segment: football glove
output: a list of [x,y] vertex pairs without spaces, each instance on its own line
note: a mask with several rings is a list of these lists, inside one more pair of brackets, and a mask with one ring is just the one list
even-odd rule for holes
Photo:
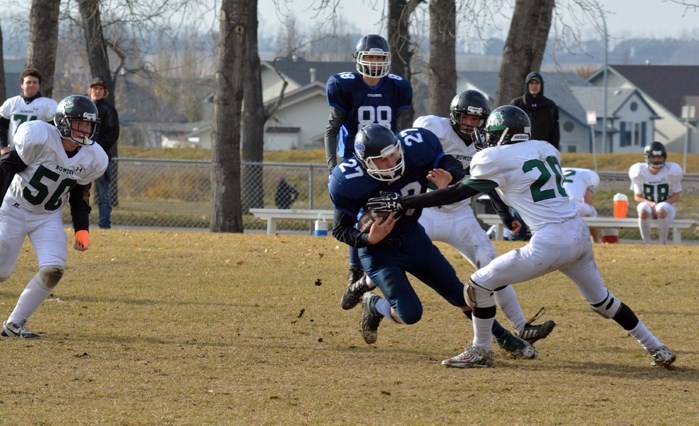
[[80,230],[75,233],[74,249],[81,251],[87,250],[90,246],[91,242],[90,243],[90,238],[89,231],[85,230]]
[[387,192],[381,191],[379,197],[374,197],[369,199],[366,205],[367,208],[373,210],[377,212],[395,212],[403,210],[402,199],[401,195],[397,193]]

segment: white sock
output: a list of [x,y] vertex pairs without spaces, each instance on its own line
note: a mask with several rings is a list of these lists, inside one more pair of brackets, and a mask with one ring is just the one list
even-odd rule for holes
[[631,330],[627,332],[633,337],[647,350],[651,349],[655,349],[663,345],[647,328],[643,322],[639,320],[638,325]]
[[512,285],[508,286],[495,292],[494,295],[496,304],[506,317],[508,321],[515,329],[521,332],[526,324],[526,320],[519,303]]
[[37,278],[35,275],[29,282],[21,294],[14,309],[8,319],[9,322],[13,322],[19,324],[28,319],[48,296],[51,291],[38,284]]
[[666,244],[667,240],[668,232],[669,228],[668,219],[667,217],[665,218],[659,218],[657,219],[659,240],[660,244]]
[[493,317],[486,319],[479,318],[474,315],[472,318],[474,334],[473,342],[473,346],[483,348],[487,350],[492,350],[491,341],[492,336],[491,333],[493,323],[495,318]]
[[652,219],[641,219],[640,216],[638,220],[639,224],[639,228],[642,239],[644,244],[647,244],[651,242],[651,225],[650,220]]

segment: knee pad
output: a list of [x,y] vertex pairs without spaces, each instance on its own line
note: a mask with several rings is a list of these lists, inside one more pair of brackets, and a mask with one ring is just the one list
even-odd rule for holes
[[35,278],[37,278],[39,284],[45,288],[50,290],[54,288],[58,283],[62,277],[65,269],[61,266],[55,265],[50,265],[41,267]]
[[472,308],[486,308],[494,305],[493,291],[485,288],[477,284],[470,278],[464,290],[464,294],[467,305]]
[[602,302],[595,304],[591,304],[591,308],[596,312],[605,318],[612,319],[618,313],[622,306],[622,302],[616,298],[608,291],[606,298]]

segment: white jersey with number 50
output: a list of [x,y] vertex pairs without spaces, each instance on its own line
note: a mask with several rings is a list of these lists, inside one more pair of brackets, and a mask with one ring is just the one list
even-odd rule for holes
[[471,161],[471,177],[475,179],[486,179],[498,183],[497,191],[505,203],[516,209],[533,232],[546,224],[567,222],[577,216],[575,206],[562,189],[563,177],[560,164],[560,152],[548,142],[536,140],[530,140],[521,142],[484,149],[476,154]]
[[9,119],[10,123],[8,138],[8,146],[13,145],[15,137],[14,135],[21,124],[25,122],[36,120],[47,121],[52,121],[58,104],[53,99],[46,97],[41,97],[33,99],[28,105],[22,96],[16,96],[6,100],[0,107],[0,116]]
[[60,134],[54,126],[42,121],[33,121],[21,124],[15,135],[15,149],[20,158],[28,167],[15,175],[3,202],[16,203],[28,211],[35,213],[51,213],[61,208],[67,201],[70,190],[77,184],[85,185],[95,180],[105,172],[108,161],[106,153],[98,144],[82,146],[76,154],[69,158],[63,147]]

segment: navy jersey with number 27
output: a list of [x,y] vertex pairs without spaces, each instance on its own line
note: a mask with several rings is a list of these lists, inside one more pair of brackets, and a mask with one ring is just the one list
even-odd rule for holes
[[[390,183],[379,181],[369,176],[365,170],[354,156],[344,160],[334,168],[329,184],[329,192],[335,208],[347,215],[355,217],[361,212],[369,198],[379,196],[381,191],[397,192],[404,196],[418,194],[426,191],[428,181],[426,177],[429,171],[437,167],[440,160],[444,155],[439,139],[430,131],[422,128],[405,129],[397,135],[402,145],[405,168],[402,178]],[[412,209],[405,212],[395,225],[390,236],[398,236],[413,229],[416,225],[422,209]]]

